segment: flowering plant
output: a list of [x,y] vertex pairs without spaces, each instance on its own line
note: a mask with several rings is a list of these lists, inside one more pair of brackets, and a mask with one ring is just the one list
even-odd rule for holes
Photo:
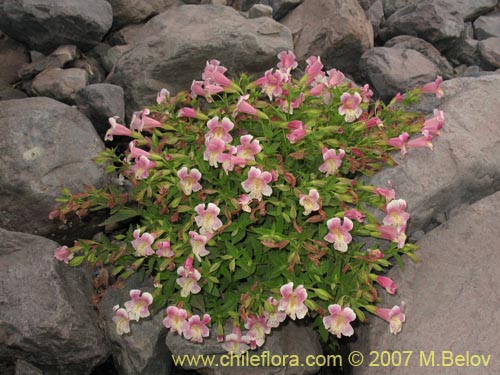
[[[255,81],[242,74],[236,81],[225,77],[226,70],[216,59],[207,63],[201,81],[193,81],[190,91],[171,96],[165,88],[158,94],[157,104],[134,114],[129,127],[120,124],[117,118],[111,118],[107,141],[119,136],[131,139],[125,147],[105,150],[98,159],[109,173],[118,173],[121,179],[130,181],[128,189],[112,187],[107,190],[88,187],[78,195],[65,191],[51,217],[63,220],[70,212],[82,216],[93,210],[110,209],[110,217],[102,224],[115,226],[114,233],[103,237],[101,241],[79,240],[70,248],[63,246],[56,250],[55,257],[75,267],[85,261],[105,267],[112,266],[111,275],[124,280],[136,271],[153,278],[155,289],[150,293],[132,290],[124,308],[115,307],[118,334],[129,333],[130,321],[149,316],[149,308],[157,310],[166,307],[164,326],[189,340],[201,343],[209,334],[208,324],[217,324],[219,341],[226,350],[239,353],[262,346],[267,335],[288,317],[294,320],[310,316],[322,339],[353,335],[352,321],[365,321],[367,311],[389,321],[391,333],[399,333],[405,316],[398,305],[390,309],[375,306],[380,300],[377,283],[392,295],[397,291],[394,281],[381,274],[395,262],[400,263],[403,254],[415,261],[416,246],[405,242],[408,216],[404,199],[397,199],[391,185],[384,187],[371,186],[358,177],[373,174],[385,166],[396,165],[389,153],[399,148],[403,157],[410,147],[431,147],[432,137],[438,134],[444,120],[443,113],[436,110],[433,118],[426,120],[419,114],[407,111],[405,106],[417,100],[422,92],[442,95],[439,80],[396,97],[388,104],[370,99],[373,94],[368,85],[358,88],[335,69],[324,72],[320,57],[309,57],[303,77],[297,78],[291,74],[297,66],[293,52],[281,52],[277,66]],[[234,324],[232,332],[224,332],[224,322],[230,318]],[[372,237],[370,248],[365,247],[363,237]],[[413,133],[423,134],[410,140]]]

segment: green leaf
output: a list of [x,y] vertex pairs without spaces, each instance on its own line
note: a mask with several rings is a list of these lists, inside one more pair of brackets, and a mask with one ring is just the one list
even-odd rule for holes
[[85,257],[83,256],[77,256],[72,259],[71,260],[69,263],[70,266],[75,267],[79,266],[83,261]]
[[140,215],[140,213],[133,209],[125,207],[122,207],[118,212],[111,216],[103,222],[98,225],[100,226],[104,226],[117,223],[123,221],[127,220]]

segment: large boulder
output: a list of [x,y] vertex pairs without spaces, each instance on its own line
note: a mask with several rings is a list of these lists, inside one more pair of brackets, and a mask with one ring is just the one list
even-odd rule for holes
[[[428,233],[418,243],[420,248],[417,254],[423,262],[416,264],[407,262],[403,271],[398,266],[388,273],[398,284],[397,295],[384,297],[384,306],[388,308],[406,302],[406,321],[401,332],[397,336],[391,335],[386,322],[374,317],[368,327],[358,331],[358,340],[350,349],[363,351],[367,360],[365,365],[353,369],[353,375],[384,375],[388,374],[415,375],[440,374],[444,375],[467,374],[500,374],[500,350],[498,346],[498,333],[494,328],[500,320],[500,292],[497,286],[499,263],[498,251],[498,214],[500,207],[500,191],[469,206],[465,206],[445,223]],[[389,361],[389,366],[368,367],[368,358],[374,363],[381,364],[382,354],[375,363],[373,359],[376,353],[387,353],[398,361],[400,353],[403,365],[399,366]],[[387,363],[388,356],[383,359]]]
[[377,92],[384,99],[390,99],[398,92],[403,92],[423,84],[433,81],[439,73],[438,67],[428,58],[419,52],[413,49],[380,47],[376,47],[365,52],[362,56],[360,62],[360,68],[364,77],[370,81]]
[[2,67],[0,70],[0,81],[9,84],[13,83],[19,80],[17,72],[19,68],[19,66],[29,61],[29,57],[28,52],[23,45],[10,38],[4,33],[0,32],[0,66]]
[[395,157],[400,166],[383,170],[370,179],[371,183],[380,186],[387,186],[387,181],[391,180],[398,197],[404,198],[407,202],[411,218],[408,230],[411,234],[416,231],[427,231],[446,220],[454,210],[461,206],[478,200],[498,190],[500,185],[500,154],[498,150],[500,135],[500,127],[497,122],[500,117],[500,75],[494,74],[477,78],[459,78],[447,81],[442,84],[444,95],[439,109],[444,111],[445,121],[441,136],[433,139],[434,149],[411,149],[402,161],[399,154]]
[[47,375],[57,375],[90,374],[93,368],[105,360],[109,355],[107,344],[103,334],[97,326],[97,314],[91,303],[92,283],[86,272],[72,268],[54,259],[54,250],[60,245],[48,239],[32,235],[0,229],[0,265],[2,272],[0,283],[0,361],[22,359],[38,367]]
[[357,0],[306,0],[280,21],[290,29],[293,35],[295,52],[299,60],[304,60],[313,55],[321,56],[322,62],[328,67],[334,67],[348,73],[356,73],[359,59],[363,52],[372,47],[374,42],[373,29],[364,12]]
[[58,240],[66,242],[73,238],[74,232],[78,232],[80,237],[96,228],[78,221],[68,221],[67,225],[61,227],[61,223],[49,220],[48,215],[55,205],[55,198],[59,196],[64,186],[74,192],[81,191],[84,184],[102,186],[106,180],[105,171],[93,162],[93,158],[104,149],[103,142],[98,136],[89,120],[76,109],[52,99],[42,97],[0,101],[0,128],[3,135],[0,139],[0,148],[2,152],[0,167],[0,227],[7,229],[47,236],[59,234]]
[[153,16],[163,12],[168,8],[178,3],[178,0],[106,0],[111,4],[113,11],[113,28],[120,28],[129,24],[138,23]]
[[133,275],[119,288],[109,288],[100,303],[103,320],[101,324],[105,329],[115,366],[120,375],[134,375],[169,374],[172,364],[170,353],[165,343],[167,330],[162,323],[165,314],[163,309],[153,317],[130,322],[131,333],[119,336],[116,330],[116,325],[112,320],[114,314],[113,307],[117,305],[123,307],[125,302],[131,299],[129,293],[131,289],[138,289],[144,292],[152,292],[154,288],[151,281],[147,279],[141,283],[139,275]]
[[384,24],[384,27],[380,30],[379,35],[384,41],[398,35],[409,35],[418,37],[428,41],[440,50],[445,49],[449,46],[449,43],[459,38],[464,28],[463,18],[456,13],[450,13],[449,8],[444,7],[439,1],[433,2],[423,1],[413,5],[409,5],[398,10],[389,17]]
[[66,0],[62,1],[44,0],[3,0],[0,4],[0,29],[12,38],[24,43],[31,49],[46,53],[50,53],[59,46],[65,44],[76,44],[81,50],[86,50],[97,44],[110,29],[112,22],[112,7],[106,0]]
[[108,79],[109,82],[124,87],[127,106],[127,111],[140,108],[143,104],[152,104],[158,91],[164,87],[173,92],[188,89],[194,79],[201,79],[201,75],[207,60],[217,59],[228,68],[230,76],[242,71],[251,73],[262,72],[276,65],[278,52],[293,49],[291,34],[286,27],[267,17],[247,19],[230,7],[213,5],[184,5],[178,7],[174,7],[150,20],[141,30],[142,41],[122,56],[115,66],[114,71]]
[[85,87],[89,82],[89,75],[85,70],[76,68],[63,69],[59,68],[51,68],[42,72],[35,77],[32,83],[32,90],[36,95],[41,96],[50,97],[69,104],[73,104],[77,92]]
[[491,37],[500,37],[500,12],[498,12],[482,16],[476,19],[473,24],[474,30],[475,35],[477,40],[487,39]]
[[478,44],[478,50],[482,58],[486,63],[495,68],[500,68],[500,37],[493,37],[480,41]]

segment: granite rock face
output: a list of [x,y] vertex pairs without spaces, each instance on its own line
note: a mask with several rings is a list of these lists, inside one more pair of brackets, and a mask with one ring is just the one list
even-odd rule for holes
[[93,162],[93,158],[105,147],[89,120],[77,110],[50,98],[27,98],[0,102],[0,128],[3,135],[0,139],[0,149],[2,149],[2,162],[0,166],[0,227],[7,229],[47,236],[54,235],[63,229],[64,236],[56,238],[62,241],[71,239],[77,231],[80,237],[85,233],[92,231],[94,227],[88,223],[72,221],[61,227],[61,223],[49,220],[48,215],[55,205],[55,198],[59,196],[62,188],[66,187],[75,192],[81,191],[84,184],[102,186],[106,181],[106,176],[103,170]]
[[11,84],[19,80],[18,73],[19,66],[29,61],[29,57],[27,49],[21,44],[10,38],[6,35],[0,32],[0,66],[2,67],[0,70],[0,81],[7,84]]
[[87,85],[89,81],[89,75],[85,70],[76,68],[63,69],[57,68],[53,68],[44,71],[36,76],[33,81],[32,86],[33,92],[39,96],[51,97],[62,102],[71,104],[74,102],[76,93]]
[[178,0],[108,0],[112,7],[113,13],[113,28],[120,28],[130,24],[138,23],[162,12],[166,10],[170,7],[177,4]]
[[323,0],[306,0],[280,21],[290,29],[293,35],[294,49],[298,59],[303,61],[312,55],[320,56],[323,63],[328,67],[334,67],[348,73],[353,73],[357,71],[357,62],[363,53],[373,46],[373,29],[364,12],[357,0],[335,0],[331,1]]
[[[500,372],[498,337],[495,327],[500,320],[500,291],[495,287],[500,263],[498,259],[498,222],[492,219],[497,217],[500,209],[500,191],[470,205],[466,205],[445,223],[434,229],[418,242],[419,248],[418,255],[423,262],[417,264],[407,263],[404,270],[393,268],[388,275],[399,282],[397,295],[384,298],[384,305],[389,308],[406,301],[406,321],[401,332],[397,336],[391,335],[386,322],[374,317],[368,326],[358,332],[358,341],[350,348],[367,354],[371,351],[399,351],[403,348],[413,351],[407,366],[393,367],[375,367],[361,366],[353,369],[353,375],[373,375],[384,374],[415,375],[437,373],[445,375],[468,374],[492,374]],[[432,351],[434,351],[434,368],[422,366],[423,358],[432,366]],[[463,361],[459,356],[464,356],[462,367],[451,362],[451,358]],[[465,355],[469,358],[469,366],[465,366]],[[439,371],[434,370],[440,365]]]
[[68,0],[55,2],[50,0],[5,0],[0,3],[0,29],[12,38],[25,44],[30,48],[45,53],[50,53],[60,45],[69,44],[77,45],[81,50],[86,50],[97,44],[110,29],[112,22],[112,7],[106,0]]
[[164,87],[173,92],[189,89],[193,79],[200,79],[207,60],[216,59],[229,70],[230,75],[245,71],[249,73],[261,73],[277,63],[277,55],[280,51],[292,49],[292,38],[288,29],[270,18],[264,17],[253,19],[246,19],[233,9],[227,6],[205,5],[183,5],[169,10],[151,19],[144,27],[140,36],[143,41],[121,57],[115,66],[114,73],[108,78],[108,82],[124,87],[127,112],[153,102],[158,91]]
[[97,326],[97,314],[91,303],[92,284],[88,274],[82,270],[74,269],[62,264],[54,258],[54,250],[60,245],[48,239],[32,235],[0,229],[0,263],[3,275],[0,282],[0,359],[5,360],[20,358],[34,365],[48,375],[65,374],[89,374],[95,366],[104,361],[108,356],[108,348],[103,334]]

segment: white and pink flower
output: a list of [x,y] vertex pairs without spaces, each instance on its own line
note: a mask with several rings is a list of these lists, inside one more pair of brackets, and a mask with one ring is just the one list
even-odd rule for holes
[[116,116],[114,117],[110,117],[108,120],[110,127],[106,133],[104,139],[104,140],[108,140],[112,141],[113,140],[113,136],[130,136],[132,132],[130,129],[125,126],[121,124],[118,124],[116,120],[118,117]]
[[152,247],[153,241],[154,243],[155,237],[151,234],[146,232],[141,235],[140,233],[141,231],[140,229],[136,229],[133,233],[134,240],[131,243],[136,252],[135,256],[149,256],[155,253]]
[[272,328],[268,326],[266,318],[262,316],[249,315],[244,327],[248,329],[247,335],[250,340],[251,348],[254,349],[257,347],[261,347],[265,342],[265,338],[266,334],[270,334]]
[[331,334],[336,335],[339,339],[343,336],[349,337],[353,335],[354,331],[351,323],[356,319],[356,315],[352,309],[348,307],[343,308],[337,304],[333,304],[328,307],[329,314],[331,315],[323,317],[323,323],[325,327]]
[[298,65],[295,54],[291,51],[282,51],[278,54],[278,58],[280,61],[277,65],[277,66],[282,73],[287,77],[286,80],[288,82],[290,75],[291,70],[295,69]]
[[398,244],[398,248],[402,248],[406,241],[407,237],[405,232],[406,230],[406,226],[397,227],[390,225],[382,225],[377,227],[377,234],[380,238],[385,239]]
[[172,258],[174,255],[174,253],[171,247],[170,241],[161,241],[157,242],[157,248],[156,255],[160,257],[168,258]]
[[157,104],[161,104],[165,102],[168,97],[170,97],[170,93],[166,88],[162,88],[158,94],[157,95],[157,99],[156,97]]
[[208,314],[204,314],[202,320],[198,315],[194,315],[190,317],[187,323],[183,332],[185,338],[193,342],[199,343],[203,343],[203,338],[209,336],[209,329],[206,325],[211,322],[211,318]]
[[421,92],[424,93],[431,94],[435,94],[438,99],[442,97],[444,94],[442,89],[441,88],[441,83],[443,82],[443,78],[441,76],[437,76],[436,80],[425,85],[421,88]]
[[365,215],[356,209],[349,209],[351,210],[346,210],[344,213],[344,217],[346,217],[352,220],[355,220],[359,222],[360,223],[362,223],[365,216]]
[[206,148],[203,154],[203,159],[209,162],[209,165],[218,168],[218,160],[221,154],[225,151],[227,146],[226,142],[221,139],[217,138],[208,138],[205,143]]
[[280,96],[283,92],[282,87],[288,76],[279,71],[274,72],[274,73],[272,69],[266,71],[264,77],[259,78],[256,82],[256,85],[261,86],[264,93],[268,95],[269,100],[273,101],[273,96]]
[[386,290],[389,294],[393,295],[395,294],[397,290],[397,286],[393,280],[391,278],[384,276],[375,275],[375,281]]
[[120,306],[118,305],[117,305],[113,307],[113,312],[114,310],[115,314],[112,319],[112,320],[116,325],[116,330],[117,334],[121,336],[125,333],[130,333],[130,321],[129,314],[126,309],[118,307]]
[[150,110],[146,108],[142,111],[138,111],[133,113],[132,119],[130,125],[129,124],[130,129],[137,130],[141,132],[143,131],[147,131],[151,132],[153,128],[157,128],[162,126],[160,122],[150,117]]
[[286,313],[292,320],[299,319],[303,319],[307,313],[308,309],[304,302],[307,298],[307,292],[303,285],[299,285],[296,289],[293,288],[294,284],[293,282],[288,282],[290,283],[284,285],[280,288],[280,292],[282,296],[278,307],[278,311],[282,311]]
[[233,171],[235,166],[238,165],[242,167],[246,165],[247,160],[237,155],[237,147],[233,146],[230,146],[227,153],[221,153],[218,157],[217,161],[221,163],[223,169],[227,175],[229,171]]
[[383,225],[389,225],[400,228],[401,227],[405,227],[408,220],[410,216],[406,211],[407,204],[405,200],[401,199],[396,199],[398,200],[393,200],[388,203],[385,208],[386,214],[383,220]]
[[328,78],[327,79],[327,86],[331,88],[339,85],[343,83],[345,76],[341,71],[334,69],[330,69],[332,70],[327,71]]
[[171,330],[172,332],[176,332],[180,335],[182,335],[188,323],[187,320],[187,311],[181,308],[174,306],[169,306],[166,310],[166,316],[163,320],[163,325],[167,328]]
[[248,161],[255,161],[255,155],[259,153],[263,149],[260,145],[259,140],[255,139],[252,135],[248,134],[240,137],[240,145],[236,146],[237,152],[237,156],[244,159]]
[[196,118],[197,117],[197,113],[196,112],[193,108],[188,107],[184,107],[180,109],[178,113],[178,117]]
[[225,336],[225,341],[222,345],[222,348],[227,351],[236,355],[240,355],[244,353],[250,349],[249,344],[251,339],[246,335],[242,335],[240,327],[234,326],[231,334]]
[[362,97],[357,92],[353,95],[346,92],[341,95],[341,100],[342,104],[338,110],[339,114],[344,116],[346,122],[352,122],[359,118],[362,113],[362,109],[359,107],[362,101]]
[[180,293],[182,297],[186,297],[190,294],[196,294],[200,292],[201,288],[198,284],[199,279],[200,281],[201,276],[200,272],[193,267],[193,257],[188,257],[182,266],[177,269],[177,274],[182,277],[176,279],[176,283],[182,288],[181,293]]
[[307,76],[307,79],[306,84],[309,85],[313,82],[319,77],[324,77],[326,73],[322,71],[323,67],[323,65],[321,62],[321,58],[318,56],[311,56],[306,60],[307,66],[305,72]]
[[404,157],[407,152],[407,142],[409,138],[409,133],[405,132],[403,133],[397,137],[390,138],[387,142],[392,147],[400,149],[402,157]]
[[58,261],[62,261],[67,264],[72,258],[73,260],[74,254],[69,250],[68,246],[61,246],[57,248],[56,248],[54,252],[54,256]]
[[271,181],[272,177],[271,173],[265,171],[263,172],[259,169],[252,166],[248,173],[248,178],[241,184],[245,192],[249,193],[249,198],[253,199],[262,200],[262,196],[270,196],[272,193],[272,188],[268,185]]
[[304,210],[303,214],[307,216],[308,215],[312,212],[315,211],[319,210],[320,208],[318,201],[320,197],[318,192],[317,190],[313,188],[314,189],[310,189],[308,195],[302,194],[299,195],[299,203],[303,208],[304,206]]
[[375,310],[375,314],[386,321],[390,324],[390,332],[395,335],[401,331],[402,325],[405,321],[405,315],[400,307],[396,305],[392,309],[376,307]]
[[256,115],[257,113],[257,109],[248,103],[249,96],[248,94],[239,97],[235,110],[233,112],[232,117],[236,117],[238,113],[244,113],[252,115]]
[[326,177],[327,176],[335,174],[340,167],[342,163],[342,159],[343,159],[345,155],[345,151],[343,149],[339,149],[337,155],[337,151],[333,149],[329,149],[323,148],[322,153],[323,151],[323,157],[324,163],[319,167],[319,171],[326,173]]
[[267,326],[271,328],[277,328],[286,318],[286,313],[282,311],[279,311],[279,301],[272,297],[269,297],[267,301],[273,308],[273,309],[272,313],[266,310],[264,312],[264,318],[265,316],[267,322]]
[[434,116],[431,118],[426,120],[423,125],[422,130],[423,131],[428,131],[429,134],[434,135],[439,135],[440,131],[444,124],[444,112],[440,110],[436,109],[434,109]]
[[202,176],[201,172],[195,168],[191,169],[188,173],[187,167],[182,167],[177,173],[177,175],[180,180],[180,187],[184,194],[189,195],[193,192],[196,192],[202,189],[202,185],[199,182]]
[[141,318],[145,318],[150,316],[149,307],[153,303],[153,298],[151,294],[147,292],[141,293],[141,291],[137,289],[132,289],[134,290],[130,290],[130,295],[131,299],[124,304],[129,316],[130,320],[134,320],[137,321]]
[[246,212],[251,212],[250,204],[252,201],[252,200],[249,196],[245,194],[241,194],[238,200],[238,204],[241,205],[241,209]]
[[229,143],[232,141],[232,137],[229,132],[234,128],[234,124],[229,118],[225,117],[219,122],[219,117],[214,117],[207,122],[207,126],[209,130],[205,135],[206,140],[220,139],[225,143]]
[[150,170],[155,168],[156,164],[154,161],[150,161],[146,156],[140,155],[136,158],[135,163],[132,167],[132,170],[136,179],[144,179],[148,178],[150,171]]
[[352,241],[352,237],[350,232],[353,228],[353,222],[345,216],[342,223],[340,218],[332,218],[327,221],[327,225],[329,232],[324,238],[327,241],[334,244],[334,249],[335,249],[341,252],[346,252],[348,248],[348,244]]
[[209,239],[207,236],[198,234],[198,233],[194,231],[190,231],[189,234],[190,239],[189,241],[191,245],[193,253],[197,259],[197,260],[201,262],[201,257],[208,255],[209,253],[205,246],[207,243]]
[[218,229],[222,227],[223,223],[218,217],[220,210],[218,206],[212,203],[208,203],[207,208],[205,208],[205,204],[198,204],[195,208],[196,213],[199,214],[195,218],[196,223],[200,229],[200,234],[211,233],[215,233]]
[[286,136],[288,140],[289,140],[291,144],[295,144],[296,143],[302,139],[307,135],[306,129],[302,122],[299,120],[294,120],[289,122],[287,127],[288,127],[289,132]]

